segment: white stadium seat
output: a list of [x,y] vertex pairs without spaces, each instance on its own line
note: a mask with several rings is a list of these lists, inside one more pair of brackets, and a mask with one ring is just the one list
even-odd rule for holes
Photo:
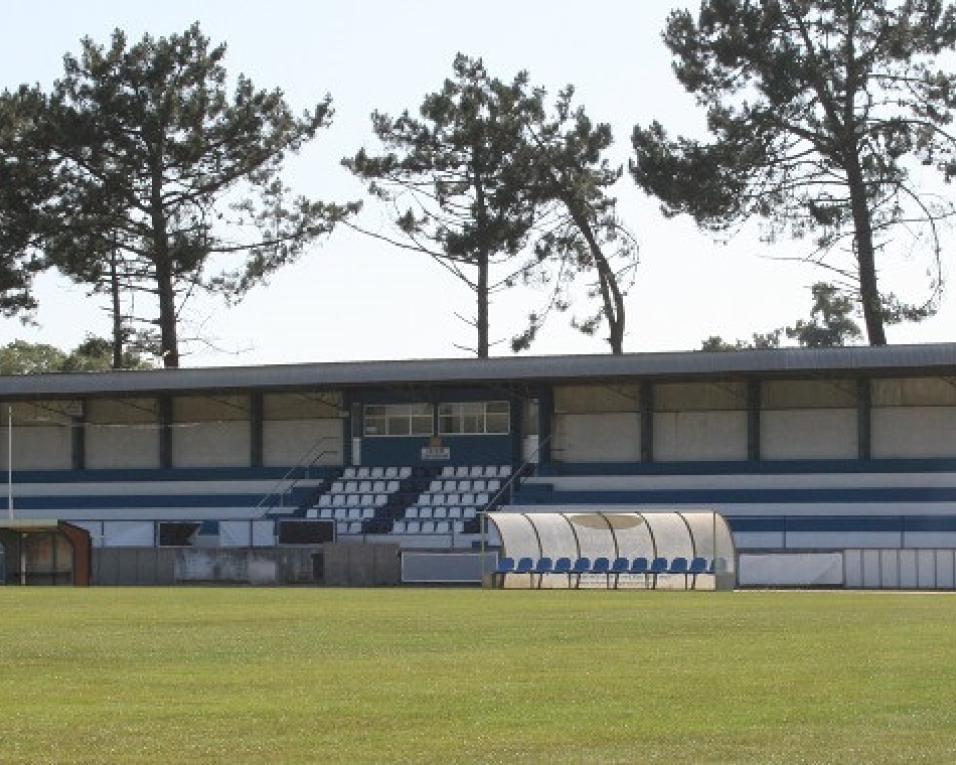
[[417,519],[419,516],[419,508],[413,506],[406,509],[405,512],[405,519]]
[[375,479],[380,479],[384,477],[384,467],[372,467],[370,473],[370,478]]
[[455,475],[455,468],[452,466],[443,466],[441,473],[441,478],[453,478]]
[[343,472],[343,479],[354,479],[356,476],[356,468],[352,467],[346,467]]
[[409,478],[412,474],[412,468],[407,466],[399,468],[399,478],[404,479]]
[[369,472],[370,472],[368,467],[359,467],[356,472],[356,478],[361,479],[365,479],[369,478]]
[[441,506],[433,509],[433,518],[438,519],[445,519],[447,516],[447,509],[443,506]]

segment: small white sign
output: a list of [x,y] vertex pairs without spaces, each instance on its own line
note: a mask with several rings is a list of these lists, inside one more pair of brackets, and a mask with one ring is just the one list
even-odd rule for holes
[[450,447],[446,446],[428,446],[421,449],[421,460],[437,460],[446,461],[450,460]]

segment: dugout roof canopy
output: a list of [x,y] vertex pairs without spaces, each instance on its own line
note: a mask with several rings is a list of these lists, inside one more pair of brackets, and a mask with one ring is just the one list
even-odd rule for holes
[[664,380],[729,377],[815,377],[865,373],[876,376],[915,374],[956,375],[956,343],[841,348],[746,350],[722,352],[694,351],[588,355],[528,356],[481,359],[440,359],[317,363],[34,375],[0,376],[0,399],[70,396],[207,391],[366,387],[378,385],[579,382],[633,378]]
[[553,560],[603,557],[608,559],[645,557],[648,561],[661,557],[669,561],[679,557],[691,560],[698,557],[717,563],[716,569],[719,575],[734,579],[735,548],[729,526],[723,516],[713,511],[699,510],[637,512],[633,511],[525,512],[506,511],[489,513],[487,517],[499,534],[503,555],[517,560],[526,557],[535,561],[547,557]]

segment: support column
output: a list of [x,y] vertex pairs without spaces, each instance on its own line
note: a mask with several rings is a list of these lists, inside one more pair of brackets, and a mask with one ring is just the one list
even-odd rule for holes
[[350,391],[343,391],[342,396],[342,406],[344,413],[342,420],[342,466],[348,466],[352,465],[352,439],[353,435],[352,431],[353,427],[352,422],[352,397]]
[[547,465],[552,463],[552,442],[554,411],[554,394],[553,387],[549,385],[542,387],[538,400],[538,433],[539,443],[538,460],[540,465]]
[[654,404],[654,387],[652,382],[642,381],[640,385],[640,440],[640,462],[654,462],[653,441],[654,426],[653,422]]
[[87,401],[84,399],[80,401],[81,410],[79,414],[71,417],[71,446],[72,456],[71,465],[73,470],[84,470],[86,466],[86,456],[85,452],[86,434],[86,421]]
[[169,469],[173,467],[173,446],[172,442],[173,410],[173,402],[171,396],[163,395],[158,398],[159,418],[159,448],[160,468]]
[[264,397],[262,392],[252,392],[250,396],[250,466],[254,468],[262,467],[264,463],[264,440],[263,431],[264,409]]
[[511,461],[513,465],[521,465],[523,462],[523,432],[524,402],[520,396],[512,394],[509,396],[510,428],[512,448]]
[[748,414],[747,437],[747,458],[751,461],[757,461],[761,460],[760,435],[761,391],[761,382],[757,380],[749,380],[747,384],[747,410]]
[[862,378],[857,381],[858,442],[858,459],[865,460],[871,459],[872,448],[871,429],[871,415],[872,403],[870,379]]

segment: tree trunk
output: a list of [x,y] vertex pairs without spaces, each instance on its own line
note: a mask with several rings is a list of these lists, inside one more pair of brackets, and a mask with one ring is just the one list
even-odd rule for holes
[[172,263],[170,259],[165,212],[162,201],[162,167],[159,161],[154,159],[152,171],[151,198],[151,213],[156,284],[159,305],[160,351],[165,368],[179,368],[179,360],[175,298]]
[[179,359],[174,290],[171,265],[168,256],[157,260],[156,265],[156,276],[159,305],[159,322],[161,342],[161,354],[165,368],[179,368]]
[[[478,334],[477,357],[482,358],[489,358],[489,275],[490,259],[486,240],[487,232],[487,211],[485,203],[483,184],[481,173],[475,160],[473,167],[473,181],[475,190],[476,214],[478,225],[478,237],[479,241],[476,257],[478,270],[477,289],[477,314],[476,323]],[[475,154],[479,153],[476,147]]]
[[489,265],[487,252],[479,252],[477,292],[477,319],[478,341],[477,354],[479,358],[488,358],[489,354]]
[[885,345],[887,341],[884,328],[881,298],[878,287],[870,212],[867,204],[865,182],[855,153],[848,159],[846,168],[852,211],[861,300],[869,345]]
[[626,320],[624,299],[618,284],[617,279],[594,234],[589,222],[585,216],[568,204],[568,208],[573,220],[586,241],[598,271],[599,285],[603,302],[603,312],[609,328],[608,340],[613,355],[623,355],[623,340]]
[[110,286],[112,305],[112,369],[123,369],[123,354],[124,338],[121,307],[119,277],[117,265],[117,252],[114,248],[110,254]]

